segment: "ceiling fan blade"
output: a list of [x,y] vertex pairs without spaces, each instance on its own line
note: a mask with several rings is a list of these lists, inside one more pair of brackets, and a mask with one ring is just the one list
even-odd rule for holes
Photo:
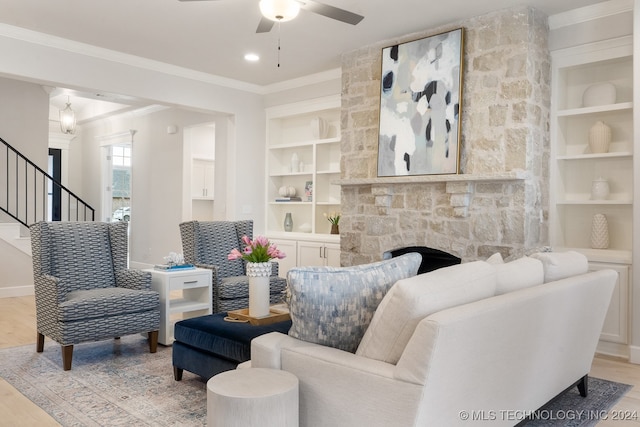
[[270,31],[273,27],[275,23],[275,21],[273,21],[264,17],[262,17],[259,23],[257,28],[256,33],[265,33]]
[[364,16],[353,13],[343,9],[321,3],[311,0],[300,0],[301,8],[314,13],[346,23],[354,25],[358,24],[364,17]]

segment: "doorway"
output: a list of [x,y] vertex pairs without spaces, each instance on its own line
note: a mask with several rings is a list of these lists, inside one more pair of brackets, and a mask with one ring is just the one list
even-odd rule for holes
[[[56,184],[52,181],[48,179],[47,199],[48,221],[62,221],[61,208],[61,190],[60,185]],[[57,183],[61,183],[62,155],[62,149],[49,148],[48,163],[48,173]]]
[[131,218],[131,148],[131,144],[111,145],[111,187],[112,191],[111,198],[111,221],[122,221],[129,222]]
[[102,220],[106,222],[129,222],[132,218],[132,143],[135,130],[101,137],[102,155]]

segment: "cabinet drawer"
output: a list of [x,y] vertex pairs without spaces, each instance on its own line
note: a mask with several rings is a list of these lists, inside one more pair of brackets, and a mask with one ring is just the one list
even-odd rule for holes
[[202,274],[173,277],[169,279],[169,289],[172,290],[205,287],[209,287],[209,281],[208,277],[206,273],[202,273]]

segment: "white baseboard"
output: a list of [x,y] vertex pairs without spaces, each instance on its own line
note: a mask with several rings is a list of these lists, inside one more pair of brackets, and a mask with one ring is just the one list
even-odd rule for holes
[[603,340],[599,340],[596,351],[597,355],[598,354],[629,360],[630,355],[629,354],[630,350],[628,345],[624,344],[616,343]]
[[629,362],[635,364],[640,364],[640,347],[636,346],[629,346],[630,350]]
[[34,286],[30,285],[31,286],[26,286],[6,287],[0,288],[0,298],[4,298],[17,297],[25,296],[34,295]]

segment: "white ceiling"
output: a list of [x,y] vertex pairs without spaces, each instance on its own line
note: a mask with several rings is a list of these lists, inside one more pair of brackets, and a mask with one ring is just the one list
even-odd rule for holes
[[[449,0],[445,2],[432,0],[322,0],[327,4],[349,10],[365,17],[358,25],[353,26],[302,10],[295,20],[274,26],[270,33],[256,34],[255,30],[260,19],[258,0],[220,0],[181,2],[177,0],[112,0],[104,1],[72,0],[0,0],[0,22],[56,36],[244,82],[264,86],[341,67],[340,58],[342,53],[381,41],[436,27],[500,9],[522,5],[530,5],[549,15],[597,3],[602,0]],[[262,59],[256,63],[249,63],[242,58],[249,52],[258,53]],[[277,67],[278,35],[281,43],[280,67]],[[56,101],[64,107],[66,95]]]

